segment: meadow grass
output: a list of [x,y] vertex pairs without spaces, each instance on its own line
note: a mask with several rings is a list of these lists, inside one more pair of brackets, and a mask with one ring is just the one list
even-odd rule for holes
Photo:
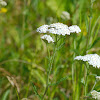
[[[74,60],[75,57],[80,55],[83,56],[89,54],[96,54],[100,55],[100,43],[99,45],[100,39],[100,1],[98,0],[3,0],[7,2],[7,5],[5,6],[0,5],[0,100],[85,100],[94,100],[95,96],[92,95],[94,94],[98,95],[97,100],[99,100],[100,82],[98,76],[100,76],[100,68],[95,68],[87,62],[80,61]],[[45,24],[49,25],[53,23],[57,23],[59,22],[69,26],[76,25],[80,26],[81,32],[79,33],[72,33],[69,35],[62,36],[62,35],[58,36],[53,34],[49,34],[54,38],[55,43],[45,43],[40,37],[44,34],[36,32],[37,28]],[[66,13],[63,12],[63,11],[69,12],[70,16]]]

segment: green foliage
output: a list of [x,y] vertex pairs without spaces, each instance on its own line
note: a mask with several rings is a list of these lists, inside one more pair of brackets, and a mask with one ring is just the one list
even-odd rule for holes
[[[46,95],[44,100],[82,100],[79,98],[84,98],[84,93],[85,79],[83,78],[85,75],[85,66],[82,62],[80,63],[74,61],[74,57],[78,55],[83,55],[92,53],[96,53],[100,56],[100,23],[100,0],[96,0],[93,2],[91,7],[91,0],[6,0],[8,5],[4,8],[8,9],[7,13],[0,13],[0,67],[6,70],[0,70],[0,100],[18,100],[18,95],[20,100],[23,98],[27,98],[30,100],[35,100],[42,99],[43,94],[46,86],[46,82],[48,66],[48,62],[52,63],[53,66],[50,73],[49,78],[49,87]],[[61,22],[69,26],[75,24],[80,26],[82,32],[78,34],[72,34],[63,38],[58,42],[58,47],[54,50],[56,50],[56,54],[51,62],[52,56],[50,57],[53,53],[53,45],[48,45],[49,51],[49,58],[48,55],[48,51],[44,42],[40,38],[41,34],[37,33],[36,30],[38,27],[44,24],[50,24],[54,22]],[[87,81],[88,86],[87,89],[89,93],[95,81],[94,75],[100,75],[100,70],[90,67],[89,74]],[[16,93],[15,88],[8,82],[6,78],[2,77],[9,75],[14,76],[20,88],[20,93]],[[61,18],[62,11],[66,11],[70,13],[70,20]],[[98,82],[94,89],[100,91],[100,86]],[[29,84],[31,80],[32,84]],[[73,66],[73,71],[71,70]],[[73,72],[73,77],[71,76]],[[36,96],[34,96],[34,92]]]

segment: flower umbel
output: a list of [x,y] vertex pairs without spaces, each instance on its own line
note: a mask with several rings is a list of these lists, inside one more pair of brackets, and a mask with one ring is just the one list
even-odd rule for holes
[[100,81],[100,76],[96,76],[96,80],[99,81]]
[[4,6],[8,5],[7,4],[5,1],[1,0],[0,1],[0,5]]
[[96,67],[99,68],[100,68],[100,56],[96,54],[88,54],[84,56],[78,56],[73,59],[75,60],[79,60],[86,61],[90,64],[88,65],[91,65],[96,68]]
[[70,33],[74,32],[78,33],[81,32],[80,28],[76,25],[71,26],[69,27],[66,25],[62,23],[52,23],[54,24],[47,25],[43,25],[38,28],[37,27],[37,32],[44,33],[48,33],[46,32],[54,34],[66,36],[64,35],[70,35]]
[[91,92],[92,98],[99,100],[100,100],[100,92],[98,92],[94,90],[92,91]]
[[48,25],[44,25],[40,26],[38,29],[37,27],[37,32],[42,33],[46,33],[48,30]]
[[48,32],[54,34],[61,35],[65,36],[66,34],[69,35],[70,35],[70,30],[69,32],[68,26],[61,23],[53,23],[55,24],[50,24],[49,27]]
[[54,42],[53,38],[49,35],[44,35],[40,38],[44,40],[45,40],[49,43],[53,43]]
[[79,26],[75,25],[73,25],[69,27],[69,29],[71,33],[76,33],[74,32],[78,33],[81,32],[81,28],[80,30]]

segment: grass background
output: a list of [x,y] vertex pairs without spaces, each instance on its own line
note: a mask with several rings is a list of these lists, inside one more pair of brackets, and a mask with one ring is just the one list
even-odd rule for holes
[[[48,62],[46,58],[47,56],[47,51],[45,43],[40,39],[41,34],[37,33],[36,30],[38,27],[44,24],[50,24],[56,22],[61,22],[68,25],[69,26],[74,24],[80,26],[82,32],[78,34],[71,34],[70,36],[66,36],[65,43],[64,47],[58,51],[56,56],[55,59],[55,66],[58,66],[57,67],[50,77],[52,83],[55,83],[55,81],[67,76],[68,78],[62,82],[49,88],[47,95],[45,99],[49,100],[83,100],[83,88],[82,84],[84,84],[79,80],[79,76],[82,80],[85,72],[83,66],[85,65],[80,65],[79,62],[75,62],[74,63],[73,58],[78,55],[83,55],[87,53],[96,53],[100,55],[100,29],[99,31],[100,23],[100,5],[100,1],[96,0],[93,4],[92,9],[91,6],[90,0],[6,0],[7,2],[7,6],[5,7],[8,11],[5,13],[0,13],[0,100],[18,100],[16,89],[20,89],[19,96],[20,100],[24,98],[27,98],[31,100],[38,100],[37,96],[34,94],[33,87],[31,83],[34,83],[37,88],[37,90],[39,94],[43,94],[46,82],[46,74],[47,64]],[[66,11],[70,13],[71,18],[70,20],[64,19],[61,18],[61,15],[62,11]],[[94,76],[90,76],[88,80],[89,86],[88,90],[90,90],[94,84],[95,78]],[[6,76],[13,76],[16,81],[14,84],[18,84],[14,87],[12,87]],[[90,73],[100,75],[100,69],[96,69],[92,67],[90,69]],[[75,81],[75,85],[73,88],[72,77],[72,66],[77,66],[73,68],[75,71],[74,76]],[[99,91],[100,87],[99,82],[98,85],[94,88]],[[80,67],[82,67],[82,75],[80,76]],[[50,50],[52,55],[52,45],[50,45]],[[87,26],[90,26],[90,36],[89,33],[89,27]],[[85,44],[88,44],[87,49]],[[90,20],[91,18],[91,23],[89,22]],[[87,37],[88,39],[88,43],[87,43]]]

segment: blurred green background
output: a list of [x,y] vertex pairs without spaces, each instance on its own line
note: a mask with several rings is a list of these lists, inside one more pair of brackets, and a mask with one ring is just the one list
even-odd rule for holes
[[[66,36],[66,41],[64,46],[58,53],[55,60],[55,64],[58,68],[56,70],[56,74],[57,75],[49,77],[52,79],[54,77],[59,80],[61,77],[68,76],[68,79],[62,82],[56,86],[50,87],[51,89],[48,93],[47,100],[49,100],[48,95],[51,99],[50,100],[73,100],[72,97],[72,88],[71,67],[73,63],[73,54],[77,55],[81,55],[85,54],[84,52],[84,48],[86,45],[86,41],[88,33],[89,18],[91,17],[91,34],[92,34],[89,41],[89,46],[90,48],[85,52],[90,53],[95,53],[100,54],[100,38],[98,38],[100,35],[100,29],[99,31],[100,23],[100,0],[95,0],[92,5],[90,0],[5,0],[7,3],[7,7],[6,5],[7,12],[0,12],[0,100],[18,100],[17,98],[16,87],[21,91],[19,93],[20,99],[27,98],[30,100],[38,100],[37,96],[35,96],[32,86],[31,82],[33,82],[37,88],[38,92],[38,93],[42,94],[46,83],[46,77],[47,61],[46,56],[47,58],[47,52],[45,43],[40,39],[41,34],[37,33],[36,30],[39,27],[44,24],[49,24],[57,22],[60,22],[65,24],[69,26],[72,25],[76,25],[80,26],[82,32],[81,33],[69,36]],[[13,84],[18,84],[13,87],[10,84],[9,78],[6,77],[9,76],[13,76],[16,82]],[[70,19],[64,18],[61,17],[63,11],[67,11],[70,15]],[[100,75],[100,71],[99,69],[91,68],[91,72],[95,74]],[[93,84],[95,78],[90,76],[90,80],[89,80],[91,84],[89,88],[91,88]],[[74,38],[76,41],[76,50],[73,46]],[[51,51],[51,55],[52,53],[52,45],[50,45]],[[78,70],[80,66],[78,64],[77,70]]]

